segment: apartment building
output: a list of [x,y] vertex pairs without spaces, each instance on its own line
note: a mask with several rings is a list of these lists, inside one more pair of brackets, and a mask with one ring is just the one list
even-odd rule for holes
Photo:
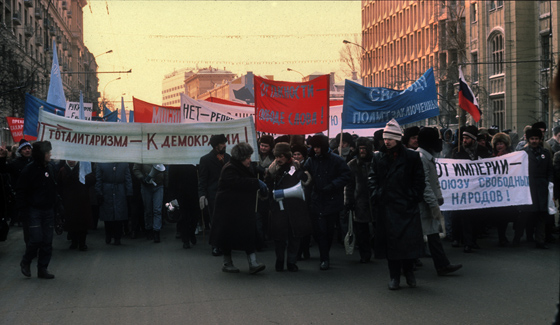
[[185,93],[186,87],[184,81],[196,73],[191,69],[180,69],[182,70],[177,70],[164,76],[162,83],[162,106],[180,106],[180,94]]

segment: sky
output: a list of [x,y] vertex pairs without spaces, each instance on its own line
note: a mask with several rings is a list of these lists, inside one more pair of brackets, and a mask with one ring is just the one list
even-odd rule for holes
[[107,98],[120,102],[121,95],[128,104],[134,97],[156,104],[162,104],[162,83],[164,75],[183,68],[201,69],[210,66],[231,71],[239,76],[251,70],[255,75],[274,75],[274,80],[301,81],[301,75],[286,68],[290,68],[306,75],[316,72],[326,73],[337,72],[336,82],[343,80],[339,51],[344,45],[341,41],[361,39],[361,1],[160,1],[156,0],[136,1],[121,0],[117,1],[90,0],[83,9],[84,43],[94,56],[113,49],[112,53],[97,56],[98,72],[111,71],[127,71],[132,69],[132,73],[99,73],[99,91],[103,97],[104,90]]

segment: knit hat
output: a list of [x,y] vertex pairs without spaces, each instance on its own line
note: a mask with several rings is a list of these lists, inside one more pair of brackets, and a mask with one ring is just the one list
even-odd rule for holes
[[386,126],[383,131],[383,139],[393,139],[399,141],[401,141],[402,137],[402,132],[400,126],[396,120],[392,118],[386,125]]
[[356,149],[360,150],[359,149],[359,147],[364,146],[366,147],[366,150],[369,156],[373,151],[373,145],[372,141],[365,137],[359,137],[356,141]]
[[19,142],[19,146],[18,147],[17,152],[20,152],[24,147],[29,146],[32,150],[33,146],[28,141],[22,138]]
[[495,147],[497,142],[501,142],[505,144],[506,148],[509,148],[511,145],[511,139],[509,135],[505,133],[501,132],[496,134],[495,134],[493,138],[492,139],[492,147],[496,148]]
[[528,141],[531,137],[535,136],[541,138],[542,138],[542,131],[537,127],[533,127],[525,131],[525,136]]
[[263,143],[266,144],[268,144],[272,149],[274,146],[274,138],[270,135],[263,135],[259,138],[258,143],[259,145]]
[[470,125],[464,128],[462,133],[464,137],[465,136],[466,136],[476,141],[477,139],[478,134],[478,130],[477,127]]
[[292,157],[292,152],[289,143],[285,142],[280,142],[276,144],[273,151],[275,157],[283,156],[289,159],[290,158]]
[[220,134],[218,135],[212,135],[210,138],[210,145],[214,148],[219,144],[223,144],[227,143],[227,138],[223,135],[225,134]]
[[253,148],[247,143],[245,141],[234,146],[231,151],[231,159],[239,161],[243,161],[248,158],[254,153]]

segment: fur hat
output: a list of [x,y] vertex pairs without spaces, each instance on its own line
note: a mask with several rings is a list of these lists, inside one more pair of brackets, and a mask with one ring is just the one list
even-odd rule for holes
[[294,144],[291,146],[291,150],[292,154],[296,152],[300,152],[303,156],[305,160],[308,156],[308,150],[306,146],[301,144]]
[[24,147],[29,146],[32,150],[33,146],[28,141],[22,138],[19,142],[19,146],[18,147],[17,152],[20,152]]
[[373,145],[372,141],[365,137],[359,137],[356,141],[356,149],[359,150],[359,147],[364,146],[366,147],[366,152],[367,150],[368,155],[372,153],[373,153]]
[[477,140],[478,132],[478,128],[474,126],[470,125],[468,126],[467,126],[463,129],[462,134],[464,136],[466,136],[476,141]]
[[227,143],[227,139],[224,134],[221,134],[217,135],[212,135],[210,138],[210,145],[214,148],[219,144],[223,144]]
[[437,128],[429,127],[424,127],[419,130],[418,139],[418,143],[419,147],[429,151],[438,152],[442,151],[442,142],[439,132]]
[[326,153],[328,151],[329,147],[329,141],[328,137],[322,134],[318,134],[313,136],[312,136],[310,140],[309,141],[310,146],[313,147],[317,147],[321,148],[322,153]]
[[509,135],[505,133],[501,132],[496,134],[495,134],[492,139],[492,147],[495,148],[497,142],[501,142],[505,144],[507,149],[508,148],[511,146],[511,139]]
[[402,132],[400,126],[396,120],[392,118],[386,125],[386,126],[383,131],[383,139],[393,139],[399,141],[401,141],[402,137]]
[[413,136],[418,136],[420,131],[420,128],[417,126],[413,126],[404,129],[403,134],[402,141],[405,146],[407,146],[409,139]]
[[546,123],[542,121],[541,121],[534,123],[532,126],[532,128],[537,128],[546,130],[547,128]]
[[285,142],[278,142],[275,146],[273,150],[274,156],[276,157],[283,156],[289,159],[290,158],[292,157],[292,152],[289,143]]
[[253,149],[248,143],[244,142],[237,144],[232,148],[231,153],[231,159],[239,161],[243,161],[248,158],[254,153]]
[[[348,146],[353,146],[354,142],[354,140],[351,134],[346,132],[345,131],[342,135],[342,141],[347,143],[350,145]],[[340,145],[340,141],[341,133],[337,134],[335,140],[338,147]]]
[[268,144],[272,149],[274,146],[274,138],[270,135],[263,135],[259,138],[258,142],[259,146],[261,143]]
[[279,143],[282,142],[290,143],[290,135],[283,135],[281,136],[280,136],[275,139],[274,140],[274,146]]
[[525,136],[527,140],[528,141],[530,137],[536,136],[540,138],[542,138],[542,131],[537,127],[533,127],[525,131]]
[[35,144],[32,148],[32,157],[34,161],[39,162],[44,162],[44,155],[48,152],[52,150],[52,146],[50,142],[48,141],[37,141],[39,142],[35,142]]

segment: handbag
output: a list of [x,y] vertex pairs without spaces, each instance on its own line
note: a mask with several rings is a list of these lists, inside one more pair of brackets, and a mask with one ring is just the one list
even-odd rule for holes
[[554,184],[551,182],[549,182],[548,185],[548,214],[551,215],[555,215],[558,211],[555,204],[554,199],[554,192],[553,194],[554,188]]
[[355,235],[353,231],[353,211],[349,209],[349,211],[348,231],[344,239],[344,243],[345,249],[347,255],[352,255],[353,253],[356,240]]

